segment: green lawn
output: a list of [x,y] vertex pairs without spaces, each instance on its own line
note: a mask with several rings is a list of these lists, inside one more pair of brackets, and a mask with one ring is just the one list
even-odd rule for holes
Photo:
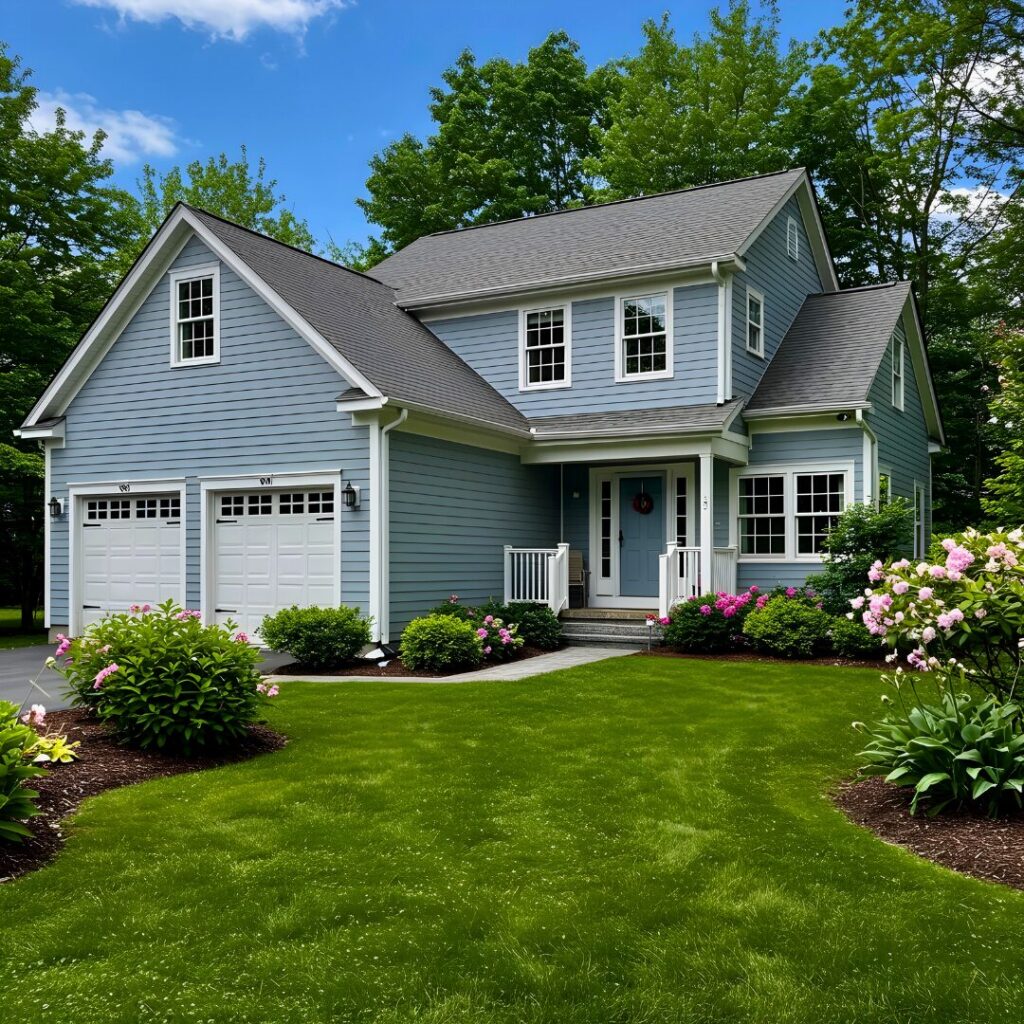
[[21,628],[21,613],[19,608],[0,608],[0,650],[46,643],[47,634],[43,624],[43,614],[41,610],[37,611],[35,618],[36,629],[31,632],[24,632]]
[[0,988],[5,1019],[29,1022],[335,1022],[700,1022],[984,1024],[1022,1020],[1024,894],[952,874],[870,837],[833,810],[824,790],[851,770],[857,740],[848,723],[878,710],[878,677],[870,671],[629,658],[508,685],[288,684],[272,711],[272,721],[293,739],[283,752],[241,765],[109,793],[84,805],[59,862],[0,890]]

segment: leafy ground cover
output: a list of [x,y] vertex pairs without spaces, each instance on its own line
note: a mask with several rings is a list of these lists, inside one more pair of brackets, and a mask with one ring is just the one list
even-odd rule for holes
[[876,671],[804,665],[625,658],[515,683],[430,684],[287,684],[268,716],[291,739],[284,750],[252,761],[109,792],[83,804],[58,861],[0,889],[0,988],[11,1020],[97,1022],[489,1022],[764,1022],[778,1023],[1019,1022],[1024,950],[1018,940],[1024,893],[954,874],[874,838],[836,810],[826,792],[851,772],[861,739],[848,724],[875,710],[880,689]]

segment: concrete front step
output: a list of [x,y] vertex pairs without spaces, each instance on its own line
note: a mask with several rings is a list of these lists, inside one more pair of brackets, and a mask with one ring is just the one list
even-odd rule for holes
[[[621,643],[647,645],[649,632],[644,622],[633,619],[597,619],[591,620],[571,619],[563,622],[562,631],[563,639],[568,643]],[[654,641],[659,642],[658,632],[655,630]]]

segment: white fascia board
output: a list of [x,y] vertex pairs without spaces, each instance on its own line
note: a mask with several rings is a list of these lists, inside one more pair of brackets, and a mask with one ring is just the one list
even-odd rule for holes
[[380,397],[367,396],[360,398],[338,401],[336,404],[336,411],[342,413],[349,412],[347,413],[374,411],[383,408],[390,400],[386,397]]
[[870,411],[872,407],[870,401],[839,406],[833,405],[805,404],[761,409],[753,411],[744,411],[744,419],[752,423],[764,420],[788,419],[812,415],[823,415],[849,413],[855,414],[859,411]]
[[[925,417],[931,436],[942,445],[946,443],[936,393],[924,342],[924,336],[918,313],[916,301],[912,289],[908,292],[907,301],[902,314],[911,356]],[[927,387],[922,389],[922,380]]]
[[805,169],[738,250],[738,255],[742,258],[767,227],[793,196],[797,196],[805,228],[819,276],[828,291],[839,291],[839,285],[824,228],[809,176]]
[[58,423],[45,426],[26,426],[13,431],[14,435],[26,440],[45,440],[58,439],[63,440],[65,436],[65,422],[62,418]]

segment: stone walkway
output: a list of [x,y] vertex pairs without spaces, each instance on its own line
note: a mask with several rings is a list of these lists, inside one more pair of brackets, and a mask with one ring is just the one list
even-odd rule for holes
[[397,683],[462,683],[486,681],[514,681],[546,673],[633,654],[641,650],[639,646],[600,645],[586,646],[569,646],[557,651],[519,661],[508,662],[490,668],[440,677],[390,676],[322,676],[310,675],[294,676],[268,675],[266,680],[280,683],[294,681],[325,682],[374,682]]

